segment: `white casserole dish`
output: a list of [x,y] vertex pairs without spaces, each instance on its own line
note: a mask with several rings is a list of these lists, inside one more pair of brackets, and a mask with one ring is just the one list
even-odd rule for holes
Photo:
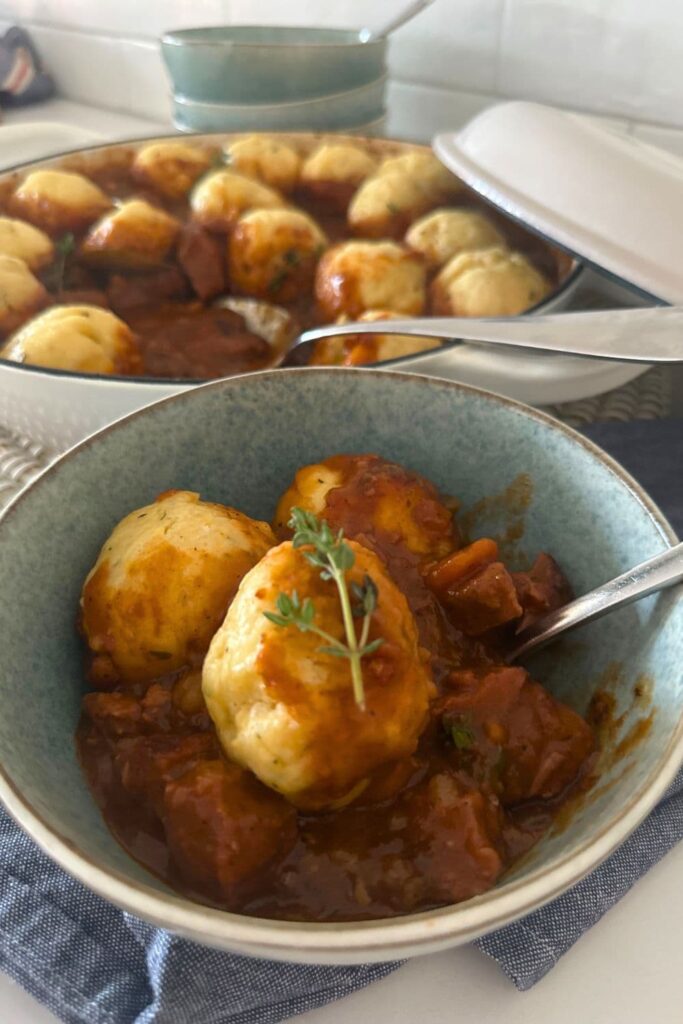
[[[156,400],[184,391],[202,382],[88,375],[8,362],[0,358],[0,422],[17,434],[28,437],[56,451],[62,451],[97,429]],[[622,384],[623,368],[612,363],[606,371],[583,360],[555,357],[545,360],[473,347],[463,346],[457,373],[462,382],[490,388],[521,400],[539,403],[559,401],[586,396]],[[75,157],[87,159],[91,154],[104,157],[110,152],[170,138],[166,136],[80,149],[9,169],[0,176],[0,183],[12,174],[23,174],[40,167],[58,167]],[[556,311],[567,307],[580,284],[583,268],[578,260],[566,259],[567,270],[561,284],[529,313]],[[366,137],[367,146],[387,155],[415,148],[413,143]],[[238,137],[230,132],[193,136],[197,141],[219,144]],[[326,137],[310,133],[286,133],[291,139],[316,140]],[[633,376],[633,367],[629,366],[624,380]],[[393,360],[388,366],[400,368],[400,361]]]

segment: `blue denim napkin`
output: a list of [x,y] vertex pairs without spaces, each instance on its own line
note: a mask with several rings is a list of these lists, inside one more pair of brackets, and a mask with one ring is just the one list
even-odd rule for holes
[[[0,809],[0,967],[68,1024],[271,1024],[345,996],[398,968],[397,963],[352,967],[322,967],[279,964],[216,952],[142,923],[94,895],[54,865]],[[611,858],[573,889],[531,916],[479,941],[479,948],[496,960],[519,989],[528,989],[547,973],[579,937],[596,922],[655,863],[683,837],[683,771],[654,812]],[[651,492],[680,534],[683,530],[683,420],[594,425],[585,432],[619,459]]]

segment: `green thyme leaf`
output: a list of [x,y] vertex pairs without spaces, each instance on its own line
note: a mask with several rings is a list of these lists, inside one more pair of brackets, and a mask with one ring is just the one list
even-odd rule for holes
[[[355,700],[361,710],[365,710],[365,697],[361,663],[361,659],[374,653],[383,643],[383,637],[367,642],[372,616],[377,606],[378,590],[373,580],[366,574],[361,585],[354,582],[350,587],[345,575],[355,564],[355,553],[346,541],[342,529],[334,533],[326,520],[320,520],[309,511],[293,507],[288,524],[293,531],[292,545],[295,550],[304,549],[301,553],[308,562],[319,570],[322,581],[333,581],[337,589],[346,642],[340,641],[315,623],[315,606],[312,597],[305,597],[302,602],[296,590],[289,594],[280,593],[275,601],[278,613],[270,612],[263,613],[269,621],[280,627],[294,626],[302,632],[313,632],[327,642],[318,649],[322,654],[349,659]],[[362,619],[360,639],[356,635],[354,617]],[[356,606],[352,606],[351,595],[356,599]]]
[[364,645],[361,650],[361,655],[365,656],[375,652],[384,642],[383,638],[379,638]]
[[452,741],[456,749],[463,751],[469,750],[473,747],[475,740],[474,734],[469,726],[463,718],[459,717],[449,722],[449,730]]
[[58,253],[65,256],[71,255],[75,249],[75,238],[74,234],[69,232],[63,235],[55,244],[55,248]]
[[288,276],[289,272],[288,270],[283,268],[272,277],[267,286],[269,292],[275,292],[279,290],[284,283]]
[[348,657],[348,653],[346,647],[336,646],[324,646],[318,648],[318,652],[337,657]]
[[70,261],[76,249],[75,235],[69,232],[61,236],[55,243],[55,260],[46,276],[45,284],[58,295],[63,290],[66,275],[69,267]]
[[266,618],[270,621],[279,626],[283,627],[289,625],[291,621],[287,617],[273,613],[274,612],[264,611],[263,613]]

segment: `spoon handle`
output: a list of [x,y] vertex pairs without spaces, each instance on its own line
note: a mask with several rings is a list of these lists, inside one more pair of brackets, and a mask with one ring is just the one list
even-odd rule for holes
[[414,0],[414,1],[394,15],[386,22],[378,28],[371,30],[364,30],[368,33],[363,35],[362,41],[365,42],[375,41],[389,35],[398,28],[414,17],[424,9],[432,4],[435,0]]
[[[683,307],[654,306],[642,308],[483,319],[449,317],[390,320],[327,326],[305,332],[299,340],[299,344],[334,335],[367,334],[401,334],[472,341],[609,360],[645,363],[683,363]],[[436,349],[400,359],[400,368],[418,372],[442,372],[457,368],[458,349]]]
[[683,543],[679,543],[665,551],[560,608],[544,616],[516,635],[517,644],[506,660],[512,662],[555,639],[559,634],[590,621],[659,590],[683,582]]

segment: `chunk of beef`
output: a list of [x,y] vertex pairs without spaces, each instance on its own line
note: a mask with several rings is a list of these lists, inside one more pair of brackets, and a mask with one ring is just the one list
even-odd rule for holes
[[272,358],[270,346],[264,339],[248,331],[241,316],[228,309],[218,308],[203,308],[198,302],[184,304],[170,303],[149,310],[131,311],[126,319],[138,337],[147,373],[157,377],[207,379],[257,369],[267,364]]
[[237,888],[277,856],[287,851],[296,840],[297,830],[295,809],[282,797],[260,784],[250,773],[221,760],[210,760],[197,765],[167,785],[165,792],[163,818],[169,847],[176,866],[185,880],[207,895],[229,900]]
[[493,885],[503,869],[502,848],[502,811],[493,793],[463,787],[451,774],[441,772],[410,793],[407,811],[412,842],[415,846],[415,863],[428,888],[426,899],[433,903],[461,901],[485,891]]
[[123,786],[132,795],[159,812],[162,806],[165,788],[168,783],[201,761],[218,756],[218,746],[215,734],[208,732],[187,735],[159,734],[122,739],[116,745],[115,763]]
[[61,305],[92,305],[105,308],[109,308],[109,302],[106,293],[101,289],[93,287],[91,288],[75,288],[63,289],[59,294],[56,301]]
[[142,715],[145,724],[150,732],[169,732],[173,727],[174,723],[172,695],[169,687],[159,683],[153,683],[148,688],[141,701]]
[[115,740],[121,737],[139,735],[144,729],[141,702],[131,694],[116,692],[109,693],[99,692],[92,692],[85,695],[82,705],[83,712],[108,740]]
[[464,634],[471,636],[478,636],[492,629],[519,618],[523,612],[512,577],[501,562],[492,562],[477,571],[466,579],[447,588],[442,596],[442,600],[448,609],[453,622]]
[[125,319],[128,312],[171,300],[186,298],[189,292],[187,280],[177,267],[170,266],[151,272],[128,276],[120,274],[110,274],[106,291],[109,305],[114,312]]
[[524,613],[520,628],[525,627],[546,613],[561,607],[573,598],[572,588],[559,566],[551,556],[542,552],[536,559],[530,571],[513,573],[512,577],[519,601]]
[[178,262],[189,279],[195,293],[201,300],[206,301],[226,292],[224,243],[194,222],[183,226],[180,234],[177,255]]
[[504,805],[512,805],[534,799],[550,799],[559,796],[575,781],[594,749],[594,737],[588,724],[574,711],[558,701],[541,686],[530,679],[525,670],[516,667],[495,669],[468,683],[464,678],[458,690],[441,699],[434,710],[441,717],[453,761],[477,782],[485,782],[495,787]]

